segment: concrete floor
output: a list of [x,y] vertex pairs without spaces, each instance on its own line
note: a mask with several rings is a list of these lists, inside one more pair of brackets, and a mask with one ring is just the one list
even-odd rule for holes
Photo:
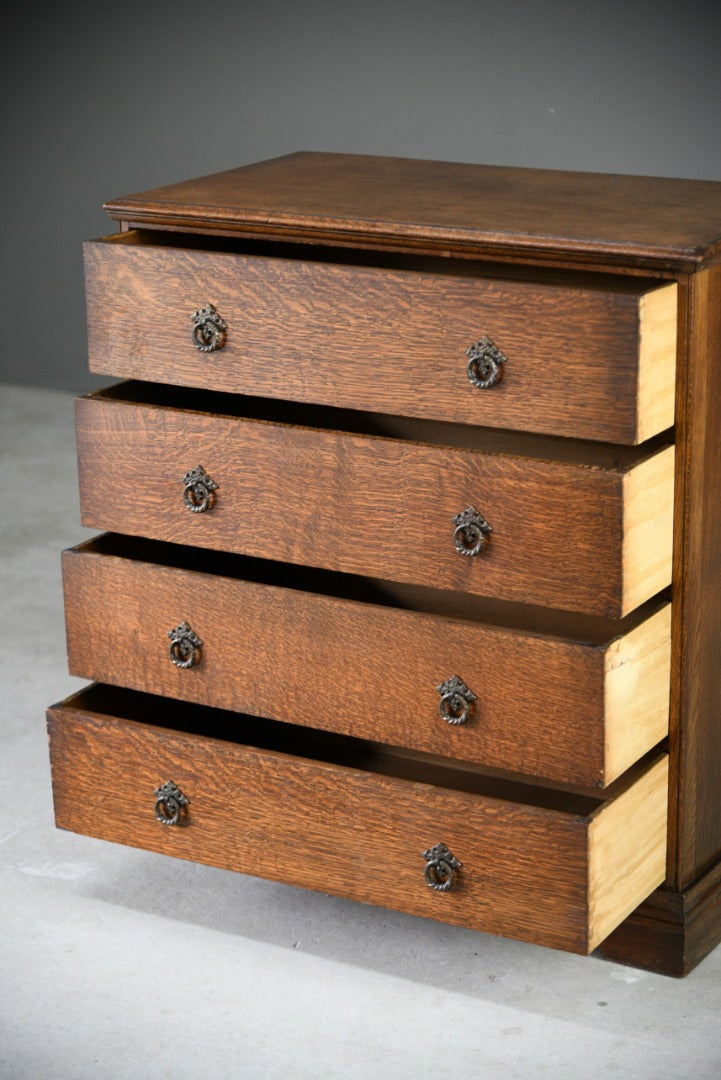
[[683,982],[458,929],[56,831],[53,822],[43,709],[82,684],[66,675],[59,551],[88,535],[78,524],[71,394],[0,386],[0,564],[2,601],[0,661],[3,677],[0,777],[0,1075],[3,1080],[135,1080],[166,1075],[178,1080],[362,1078],[531,1078],[719,1078],[721,1074],[721,947]]

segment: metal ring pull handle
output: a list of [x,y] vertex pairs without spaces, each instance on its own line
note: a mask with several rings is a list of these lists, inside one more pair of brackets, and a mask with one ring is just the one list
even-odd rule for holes
[[218,490],[218,486],[206,472],[201,465],[197,465],[183,476],[184,494],[184,499],[187,509],[194,513],[205,512],[213,507],[215,500],[214,492]]
[[450,890],[454,884],[456,871],[460,869],[462,865],[458,859],[452,854],[445,844],[441,842],[421,854],[426,861],[425,872],[425,881],[432,890],[443,892]]
[[192,335],[193,343],[200,352],[211,352],[221,348],[225,342],[225,333],[227,326],[212,304],[208,303],[205,307],[198,310],[191,317],[194,325]]
[[472,710],[473,704],[476,700],[476,696],[468,687],[459,676],[455,675],[436,687],[437,692],[441,695],[439,706],[440,715],[446,722],[452,725],[460,725],[466,722]]
[[468,358],[467,372],[470,382],[479,389],[489,389],[501,381],[503,369],[502,365],[507,362],[507,358],[488,337],[484,336],[465,351]]
[[184,809],[189,804],[189,800],[173,782],[168,780],[154,792],[155,798],[155,816],[158,822],[166,826],[176,826],[179,822]]
[[166,634],[171,641],[169,652],[171,660],[175,666],[185,669],[190,668],[199,663],[202,656],[201,650],[203,643],[187,622],[183,622]]
[[492,528],[484,518],[474,507],[471,506],[451,519],[456,527],[454,534],[455,547],[459,554],[466,556],[475,556],[481,553],[487,545],[488,535],[492,532]]

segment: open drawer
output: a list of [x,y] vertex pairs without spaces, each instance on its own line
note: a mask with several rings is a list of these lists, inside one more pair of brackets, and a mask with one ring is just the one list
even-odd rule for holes
[[[373,743],[245,717],[96,684],[48,710],[56,825],[76,832],[469,927],[580,953],[591,952],[665,877],[668,758],[658,755],[597,798],[529,786],[395,752]],[[179,792],[175,806],[165,784],[171,782]]]
[[430,590],[106,533],[62,555],[69,668],[74,675],[127,688],[378,741],[480,765],[586,787],[607,786],[668,735],[671,637],[671,604],[652,604],[619,623],[506,605]]
[[662,438],[641,448],[615,447],[319,408],[294,407],[291,424],[285,403],[128,382],[76,400],[81,519],[87,527],[225,551],[613,618],[621,618],[671,584],[675,448]]
[[262,244],[132,230],[85,244],[89,369],[103,374],[374,411],[631,444],[640,442],[673,425],[677,321],[677,285],[649,279],[514,268],[512,272],[458,260],[310,248],[306,245]]

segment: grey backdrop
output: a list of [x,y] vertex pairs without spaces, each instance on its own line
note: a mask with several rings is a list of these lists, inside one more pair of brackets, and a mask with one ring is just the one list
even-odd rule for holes
[[0,362],[0,380],[81,389],[99,383],[86,375],[81,241],[111,230],[100,204],[107,198],[305,148],[532,166],[668,175],[721,180],[721,5],[717,2],[587,2],[583,0],[351,0],[257,0],[251,3],[216,0],[105,4],[21,5],[2,24],[3,101],[6,109],[2,181],[4,334]]

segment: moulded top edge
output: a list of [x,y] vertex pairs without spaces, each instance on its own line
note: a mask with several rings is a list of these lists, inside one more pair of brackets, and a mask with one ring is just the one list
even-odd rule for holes
[[721,182],[454,163],[357,155],[302,152],[110,200],[104,207],[114,219],[146,226],[238,231],[271,238],[307,239],[386,246],[393,244],[493,254],[520,253],[608,260],[613,263],[691,269],[721,257]]

